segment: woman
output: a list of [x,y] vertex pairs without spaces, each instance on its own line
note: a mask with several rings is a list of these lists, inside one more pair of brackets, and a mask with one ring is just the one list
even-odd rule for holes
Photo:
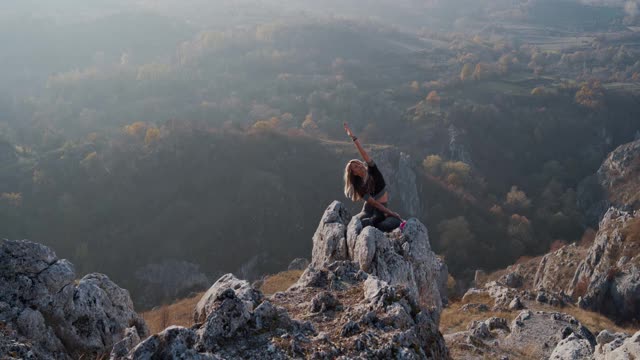
[[403,221],[401,216],[387,208],[388,194],[385,188],[385,180],[374,162],[365,151],[346,123],[344,123],[344,128],[355,144],[364,161],[354,159],[348,162],[345,169],[344,176],[345,185],[344,190],[345,196],[354,201],[364,200],[365,203],[361,212],[357,216],[361,220],[363,227],[369,226],[373,226],[383,231],[388,232],[400,226]]

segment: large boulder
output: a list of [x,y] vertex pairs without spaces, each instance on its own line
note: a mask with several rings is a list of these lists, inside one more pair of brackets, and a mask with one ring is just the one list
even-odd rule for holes
[[569,291],[574,298],[580,298],[579,305],[584,308],[600,312],[617,320],[624,321],[637,320],[640,313],[640,210],[633,213],[611,208],[605,215],[600,223],[600,227],[593,244],[589,249],[585,258],[578,266],[572,280]]
[[389,233],[385,233],[371,226],[363,228],[359,219],[355,217],[351,218],[341,203],[335,200],[325,212],[313,238],[313,250],[311,267],[317,269],[325,267],[332,262],[346,260],[356,262],[362,271],[374,275],[392,285],[401,285],[413,292],[423,306],[431,308],[438,319],[444,302],[446,302],[446,284],[448,273],[445,263],[434,254],[430,247],[428,232],[425,226],[415,218],[409,219],[403,231],[397,229]]
[[262,300],[262,294],[251,286],[249,282],[237,279],[233,274],[226,274],[216,281],[201,298],[197,304],[193,316],[194,323],[201,323],[205,322],[209,315],[213,310],[219,299],[227,289],[232,289],[238,298],[245,303],[250,310],[259,305]]
[[[91,356],[109,352],[113,345],[124,338],[126,329],[133,327],[139,336],[148,336],[148,331],[145,323],[135,311],[128,291],[119,287],[104,274],[89,274],[78,281],[72,264],[65,259],[58,259],[54,251],[47,246],[24,240],[20,241],[0,240],[0,320],[13,336],[15,344],[26,342],[30,344],[32,354],[39,359],[64,359],[72,357]],[[8,357],[10,354],[0,352],[0,358]]]

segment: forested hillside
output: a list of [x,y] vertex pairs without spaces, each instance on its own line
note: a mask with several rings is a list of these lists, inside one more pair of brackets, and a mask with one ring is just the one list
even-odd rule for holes
[[25,238],[53,246],[61,257],[71,258],[81,272],[102,271],[133,292],[134,302],[141,291],[140,280],[130,274],[148,265],[179,259],[197,265],[207,276],[243,269],[250,277],[284,268],[292,258],[308,255],[318,216],[333,199],[342,199],[342,173],[345,161],[357,154],[345,141],[342,123],[347,120],[363,143],[409,154],[422,209],[416,215],[429,228],[432,246],[443,255],[454,276],[465,279],[475,268],[496,269],[523,257],[545,253],[554,241],[577,242],[590,224],[578,203],[588,194],[582,180],[594,173],[610,151],[640,135],[640,37],[633,14],[617,6],[593,6],[571,1],[562,2],[562,13],[573,14],[566,21],[549,15],[549,1],[506,6],[500,2],[474,2],[474,7],[449,7],[439,0],[425,4],[375,2],[370,16],[358,16],[359,1],[330,4],[323,10],[300,4],[282,8],[270,1],[233,8],[222,4],[217,16],[228,14],[229,23],[206,21],[207,7],[199,13],[185,3],[139,1],[134,8],[112,3],[88,8],[69,2],[75,11],[63,13],[45,7],[29,16],[22,7],[0,11],[0,36],[9,51],[0,54],[0,139],[0,237]]

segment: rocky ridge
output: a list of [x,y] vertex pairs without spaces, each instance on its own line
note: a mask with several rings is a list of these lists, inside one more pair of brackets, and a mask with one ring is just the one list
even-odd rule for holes
[[190,328],[173,326],[144,340],[124,355],[112,353],[112,359],[136,359],[174,356],[178,354],[184,359],[230,359],[253,358],[285,359],[293,358],[332,359],[366,358],[371,359],[448,359],[449,355],[443,338],[438,329],[438,320],[442,307],[444,293],[440,293],[441,280],[447,278],[446,266],[430,250],[426,228],[414,219],[409,221],[403,233],[397,231],[386,234],[370,227],[362,229],[358,219],[351,219],[341,202],[333,202],[324,213],[313,239],[313,254],[311,262],[298,281],[286,291],[277,293],[267,298],[247,282],[228,274],[219,279],[202,298],[194,311],[195,325]]

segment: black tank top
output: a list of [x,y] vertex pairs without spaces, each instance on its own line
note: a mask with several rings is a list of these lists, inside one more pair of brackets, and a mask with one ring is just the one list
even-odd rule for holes
[[368,197],[372,196],[376,198],[384,194],[386,184],[384,179],[375,162],[371,161],[372,162],[367,164],[368,175],[369,175],[367,183],[363,184],[362,180],[360,178],[355,185],[356,190],[361,197],[366,201]]

